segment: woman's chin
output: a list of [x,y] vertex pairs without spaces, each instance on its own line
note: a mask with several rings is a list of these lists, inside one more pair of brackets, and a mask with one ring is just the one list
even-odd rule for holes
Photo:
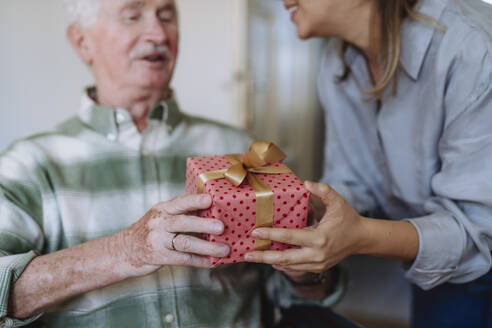
[[306,23],[299,19],[296,23],[297,31],[298,38],[305,40],[310,38],[313,36],[312,29],[309,25],[310,24],[304,24]]
[[298,27],[297,34],[298,34],[298,38],[302,40],[306,40],[312,37],[313,36],[311,32],[309,30]]

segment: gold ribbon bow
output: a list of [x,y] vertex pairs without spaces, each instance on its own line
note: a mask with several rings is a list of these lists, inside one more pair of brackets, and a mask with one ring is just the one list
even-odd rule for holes
[[[272,166],[266,166],[284,160],[286,156],[277,146],[270,142],[260,141],[255,141],[251,145],[248,153],[244,155],[238,154],[230,154],[225,156],[231,164],[231,167],[227,169],[212,171],[200,174],[198,181],[197,192],[202,193],[206,182],[225,178],[232,184],[237,187],[241,185],[246,179],[255,192],[256,198],[256,227],[273,227],[273,216],[274,194],[270,187],[255,174],[274,174],[293,173],[286,165]],[[270,248],[271,241],[259,240],[255,240],[254,250],[265,250]]]

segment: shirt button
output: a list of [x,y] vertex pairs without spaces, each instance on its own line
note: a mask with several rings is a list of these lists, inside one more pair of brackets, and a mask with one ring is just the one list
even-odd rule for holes
[[167,314],[165,317],[165,321],[168,323],[172,323],[174,320],[174,316],[171,314]]
[[122,123],[126,120],[126,118],[124,114],[119,112],[118,112],[116,116],[116,119],[117,123],[121,124]]

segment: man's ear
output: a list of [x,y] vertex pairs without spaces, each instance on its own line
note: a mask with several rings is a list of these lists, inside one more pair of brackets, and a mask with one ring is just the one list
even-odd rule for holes
[[87,36],[87,32],[79,24],[75,23],[69,26],[66,31],[67,37],[72,46],[79,56],[87,65],[92,66],[92,57],[88,43]]

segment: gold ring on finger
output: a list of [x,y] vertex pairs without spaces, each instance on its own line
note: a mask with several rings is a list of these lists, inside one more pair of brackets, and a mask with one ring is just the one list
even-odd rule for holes
[[171,250],[175,251],[177,250],[175,246],[175,239],[182,233],[176,233],[173,237],[171,243],[171,248],[172,246]]

